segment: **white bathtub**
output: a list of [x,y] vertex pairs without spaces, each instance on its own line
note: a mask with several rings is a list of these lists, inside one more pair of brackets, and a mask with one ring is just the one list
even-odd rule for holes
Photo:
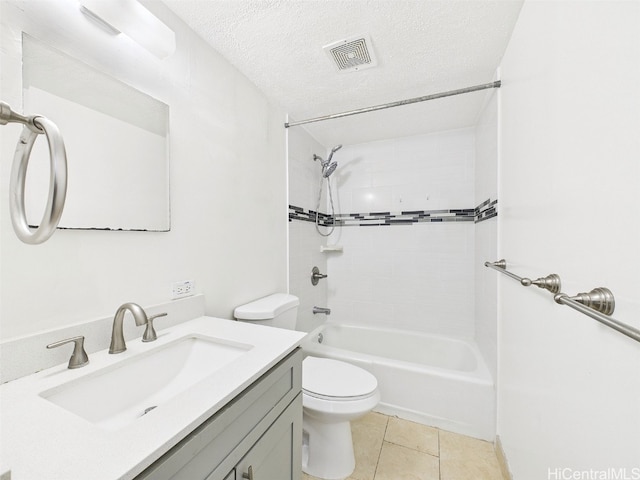
[[[307,355],[338,359],[357,365],[369,371],[377,377],[382,400],[376,411],[493,442],[495,435],[495,401],[494,384],[477,346],[471,342],[449,337],[415,332],[381,328],[327,323],[312,332],[303,340],[302,347]],[[322,343],[317,342],[321,333]]]

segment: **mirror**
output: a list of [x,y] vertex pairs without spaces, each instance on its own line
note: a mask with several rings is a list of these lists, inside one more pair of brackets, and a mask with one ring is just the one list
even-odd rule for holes
[[[169,124],[169,106],[23,33],[23,110],[27,115],[40,114],[55,122],[64,138],[68,161],[68,187],[65,208],[58,228],[120,230],[170,231],[168,130]],[[25,188],[25,203],[29,224],[39,223],[46,200],[49,174],[47,141],[38,138],[32,152]]]

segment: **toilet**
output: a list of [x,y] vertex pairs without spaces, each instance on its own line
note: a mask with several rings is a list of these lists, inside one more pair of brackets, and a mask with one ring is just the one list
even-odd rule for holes
[[[302,379],[303,409],[303,425],[302,468],[304,472],[315,477],[331,480],[340,480],[349,476],[355,468],[355,460],[351,432],[350,422],[366,414],[378,404],[380,398],[376,379],[370,372],[351,364],[337,360],[308,356],[303,360]],[[279,328],[295,329],[299,299],[291,294],[277,293],[237,307],[234,312],[234,317],[241,321],[255,321],[261,324]]]

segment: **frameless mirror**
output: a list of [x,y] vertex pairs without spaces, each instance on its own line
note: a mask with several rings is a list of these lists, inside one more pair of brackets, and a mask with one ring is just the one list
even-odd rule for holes
[[[68,161],[68,187],[65,208],[58,228],[87,229],[168,231],[170,226],[168,130],[169,122],[169,106],[23,33],[23,110],[27,115],[41,114],[56,123],[64,139]],[[31,156],[25,188],[25,208],[31,225],[37,224],[46,203],[49,176],[47,141],[37,140]]]

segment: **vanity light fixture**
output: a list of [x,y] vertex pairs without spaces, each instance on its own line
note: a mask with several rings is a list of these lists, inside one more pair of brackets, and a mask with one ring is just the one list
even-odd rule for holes
[[95,22],[99,23],[103,28],[115,35],[121,33],[129,37],[160,59],[166,58],[174,52],[176,47],[175,38],[175,33],[145,7],[136,0],[81,0],[81,11]]

